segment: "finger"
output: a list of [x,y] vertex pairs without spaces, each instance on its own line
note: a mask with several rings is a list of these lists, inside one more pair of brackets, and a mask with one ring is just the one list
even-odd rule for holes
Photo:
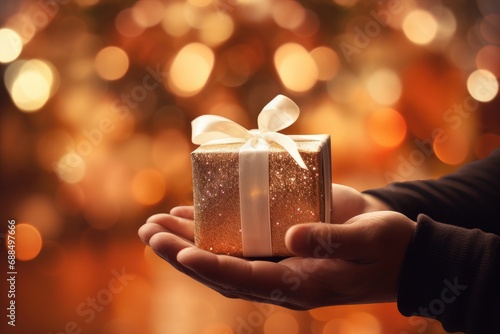
[[194,272],[201,278],[211,282],[218,286],[218,291],[223,291],[223,295],[235,295],[241,298],[261,298],[258,300],[273,300],[277,298],[275,291],[283,291],[285,282],[282,279],[284,272],[289,269],[285,266],[277,263],[262,261],[249,261],[244,259],[222,255],[218,255],[195,248],[187,248],[178,253],[177,259],[180,263]]
[[285,238],[285,243],[288,249],[294,254],[298,256],[320,258],[340,258],[346,260],[358,260],[364,258],[369,252],[369,245],[365,237],[366,233],[365,229],[361,226],[357,224],[343,224],[339,225],[312,223],[310,224],[299,224],[292,227],[287,231]]
[[150,240],[150,246],[156,254],[165,260],[177,270],[195,279],[213,289],[216,290],[220,288],[211,282],[201,278],[195,273],[181,264],[177,260],[177,254],[182,250],[188,248],[194,248],[193,244],[177,236],[170,233],[165,232],[155,234]]
[[159,225],[163,227],[167,231],[182,237],[190,241],[194,241],[194,223],[190,218],[185,218],[170,214],[156,214],[147,219],[147,223],[151,223]]
[[138,233],[138,234],[140,238],[144,243],[149,244],[149,241],[153,235],[154,235],[161,232],[168,232],[168,230],[164,227],[158,224],[152,223],[146,223],[139,228]]
[[170,214],[176,216],[192,220],[194,219],[194,210],[193,206],[179,206],[171,209]]

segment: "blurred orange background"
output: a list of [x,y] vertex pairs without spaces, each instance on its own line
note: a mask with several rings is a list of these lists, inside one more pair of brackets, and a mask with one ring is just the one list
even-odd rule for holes
[[190,153],[195,147],[190,141],[190,121],[201,114],[216,114],[230,118],[248,128],[255,128],[258,113],[277,93],[289,96],[302,108],[299,119],[285,134],[331,134],[333,181],[363,190],[396,181],[438,177],[476,159],[483,158],[500,145],[500,117],[498,92],[500,69],[500,9],[495,0],[446,1],[270,0],[125,0],[3,0],[0,6],[0,94],[1,232],[6,240],[9,220],[16,221],[16,327],[8,326],[7,239],[2,250],[1,333],[94,333],[98,334],[207,333],[307,333],[320,334],[443,333],[438,321],[401,317],[395,303],[332,307],[300,312],[262,304],[227,299],[173,270],[138,239],[137,230],[152,213],[167,212],[174,206],[192,203]]

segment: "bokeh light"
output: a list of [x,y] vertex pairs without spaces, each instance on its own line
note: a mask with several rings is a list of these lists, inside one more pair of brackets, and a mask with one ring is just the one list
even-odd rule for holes
[[34,226],[25,223],[21,223],[16,225],[15,231],[16,231],[15,237],[16,243],[16,259],[23,261],[28,261],[34,259],[40,252],[42,248],[42,238],[38,230]]
[[492,14],[489,14],[485,16],[480,25],[480,30],[481,36],[485,39],[490,43],[495,44],[500,44],[500,35],[498,32],[500,28],[498,22],[500,22],[500,13],[496,13]]
[[279,1],[274,4],[272,14],[275,21],[278,25],[284,28],[292,30],[299,27],[305,19],[305,11],[303,7],[298,2],[291,0],[293,1]]
[[478,101],[483,102],[487,102],[493,100],[498,93],[499,85],[496,77],[490,72],[486,70],[481,69],[475,71],[470,74],[467,80],[467,88],[471,96]]
[[486,70],[490,72],[498,78],[500,77],[500,47],[493,45],[488,45],[483,47],[477,52],[476,57],[476,64],[478,69],[482,69]]
[[196,94],[205,86],[212,71],[213,67],[215,61],[213,51],[205,45],[200,43],[191,43],[182,48],[178,53],[171,64],[168,86],[176,95],[183,96],[191,96]]
[[78,183],[84,178],[86,170],[86,164],[82,156],[75,151],[70,151],[62,156],[58,161],[54,163],[53,167],[59,178],[64,182],[71,184]]
[[95,68],[98,75],[102,78],[106,80],[115,80],[119,79],[124,76],[128,69],[129,65],[129,60],[127,55],[125,51],[118,47],[114,46],[109,46],[100,50],[96,56],[95,61]]
[[370,95],[376,102],[382,105],[393,105],[400,97],[402,93],[402,86],[401,81],[398,76],[394,71],[387,69],[380,69],[373,73],[367,80],[367,88]]
[[298,334],[299,332],[299,328],[298,323],[294,316],[290,314],[283,312],[278,312],[273,314],[268,317],[264,324],[264,333],[267,334],[281,333]]
[[145,28],[154,26],[162,21],[165,8],[164,3],[157,0],[141,0],[136,3],[132,9],[132,16],[135,22],[140,26]]
[[204,327],[201,333],[202,334],[232,334],[234,333],[232,329],[228,324],[222,323],[219,323],[215,324],[211,324]]
[[26,61],[17,61],[11,64],[5,74],[5,83],[13,101],[20,110],[27,112],[35,112],[42,108],[54,92],[57,82],[57,73],[55,69],[51,64],[44,60],[34,59]]
[[22,40],[18,33],[11,29],[7,28],[0,28],[0,63],[7,63],[12,61],[16,59],[20,54],[22,52],[23,46]]
[[274,63],[279,76],[284,86],[292,91],[303,92],[310,90],[314,85],[318,78],[318,69],[312,57],[303,46],[295,43],[286,43],[277,49],[274,55]]
[[439,18],[436,19],[437,25],[437,29],[435,37],[437,41],[444,42],[448,41],[455,33],[457,28],[457,24],[456,17],[450,9],[444,7],[439,9],[439,13],[435,15]]
[[339,70],[340,66],[340,59],[336,52],[330,48],[325,46],[320,46],[311,51],[310,55],[315,62],[318,69],[318,80],[327,81],[331,79],[336,75]]
[[444,137],[439,140],[435,140],[433,144],[434,153],[441,161],[449,165],[458,165],[463,163],[466,159],[469,154],[470,148],[470,144],[466,136],[462,132],[454,131],[448,131]]
[[117,31],[121,34],[126,37],[136,37],[140,35],[145,31],[145,27],[137,22],[134,16],[134,10],[130,8],[126,8],[117,15],[115,19],[115,26]]
[[187,33],[191,28],[187,22],[184,17],[184,8],[185,4],[182,2],[174,2],[169,4],[165,10],[164,16],[161,22],[161,24],[166,33],[167,33],[171,36],[181,36]]
[[410,12],[404,19],[402,28],[407,38],[414,43],[419,44],[427,44],[431,42],[435,37],[438,31],[438,24],[435,18],[432,14],[424,10],[418,9]]
[[231,37],[234,30],[234,24],[231,16],[227,15],[223,13],[214,13],[205,17],[205,24],[204,28],[200,30],[200,38],[202,42],[209,46],[213,47],[218,45],[224,42]]
[[166,188],[164,177],[161,173],[154,169],[143,169],[134,175],[131,184],[131,191],[133,196],[136,200],[142,204],[147,205],[152,205],[159,202],[165,194]]
[[392,148],[401,144],[405,138],[406,134],[406,123],[402,115],[395,110],[387,108],[379,109],[370,114],[367,121],[367,129],[368,133],[375,143],[383,147]]

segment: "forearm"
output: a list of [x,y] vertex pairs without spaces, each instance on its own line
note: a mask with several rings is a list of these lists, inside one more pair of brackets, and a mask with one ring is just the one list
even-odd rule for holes
[[436,180],[397,182],[379,189],[367,190],[364,194],[374,196],[386,203],[394,210],[403,213],[411,219],[416,220],[419,214],[423,213],[441,222],[468,228],[479,228],[485,231],[500,234],[500,149],[496,151],[486,159],[472,163],[451,174]]
[[500,332],[500,285],[500,237],[476,229],[470,230],[435,222],[428,217],[421,215],[418,219],[417,227],[406,253],[401,272],[398,296],[398,307],[401,313],[407,316],[416,315],[438,319],[447,331],[464,331],[468,333],[495,333]]

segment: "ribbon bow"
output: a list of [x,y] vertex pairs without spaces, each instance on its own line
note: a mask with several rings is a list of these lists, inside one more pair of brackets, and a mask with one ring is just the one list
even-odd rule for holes
[[255,148],[260,145],[268,145],[273,142],[275,142],[286,150],[301,168],[308,169],[298,151],[296,142],[286,135],[276,132],[288,127],[296,121],[300,112],[299,107],[288,97],[282,95],[278,95],[263,108],[258,117],[258,129],[248,130],[240,125],[224,117],[213,115],[203,115],[198,117],[192,121],[192,143],[201,145],[244,142],[246,147],[249,145]]

